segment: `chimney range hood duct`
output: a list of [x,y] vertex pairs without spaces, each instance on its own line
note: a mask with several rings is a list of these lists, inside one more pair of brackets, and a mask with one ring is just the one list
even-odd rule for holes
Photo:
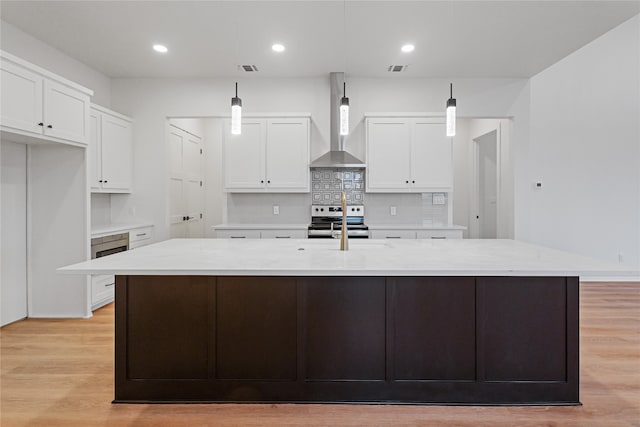
[[367,165],[363,162],[344,150],[344,142],[345,136],[341,136],[339,130],[339,123],[340,117],[339,108],[342,95],[342,85],[344,81],[344,73],[338,72],[332,72],[330,75],[330,88],[331,92],[330,99],[330,151],[311,162],[310,167],[313,168],[363,168]]

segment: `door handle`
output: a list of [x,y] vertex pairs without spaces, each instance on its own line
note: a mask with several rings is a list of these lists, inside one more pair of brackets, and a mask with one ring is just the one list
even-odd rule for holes
[[43,122],[39,122],[41,123],[38,123],[38,126],[44,126]]
[[51,124],[46,126],[48,127],[46,128],[52,129],[53,127]]

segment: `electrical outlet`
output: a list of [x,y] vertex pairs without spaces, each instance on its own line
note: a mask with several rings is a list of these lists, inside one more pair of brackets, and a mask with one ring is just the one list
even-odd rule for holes
[[397,210],[395,206],[390,206],[390,214],[391,216],[395,216],[397,214]]
[[542,189],[543,185],[542,181],[536,181],[535,184],[535,189]]
[[279,205],[273,205],[273,215],[279,215]]
[[444,205],[445,203],[445,194],[443,193],[433,193],[432,196],[432,204],[435,205]]
[[136,208],[134,207],[130,207],[129,210],[129,215],[131,216],[135,216],[136,214]]
[[619,263],[624,263],[624,257],[622,253],[619,253],[618,256]]

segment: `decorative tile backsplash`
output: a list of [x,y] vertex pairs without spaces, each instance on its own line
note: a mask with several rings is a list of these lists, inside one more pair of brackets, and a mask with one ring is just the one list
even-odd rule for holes
[[364,169],[311,169],[312,199],[312,204],[317,205],[325,204],[326,205],[339,204],[341,201],[341,192],[346,191],[347,204],[360,204],[364,203],[365,179]]

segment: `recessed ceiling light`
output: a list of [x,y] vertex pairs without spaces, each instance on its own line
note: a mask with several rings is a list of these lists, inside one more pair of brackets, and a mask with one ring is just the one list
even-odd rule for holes
[[168,48],[166,46],[159,44],[155,44],[154,46],[153,44],[153,49],[157,52],[162,53],[166,53],[168,52]]
[[407,53],[412,52],[415,48],[416,47],[412,44],[407,44],[403,46],[402,45],[401,51]]
[[285,46],[281,44],[276,44],[272,45],[272,50],[276,52],[283,52],[285,50]]

